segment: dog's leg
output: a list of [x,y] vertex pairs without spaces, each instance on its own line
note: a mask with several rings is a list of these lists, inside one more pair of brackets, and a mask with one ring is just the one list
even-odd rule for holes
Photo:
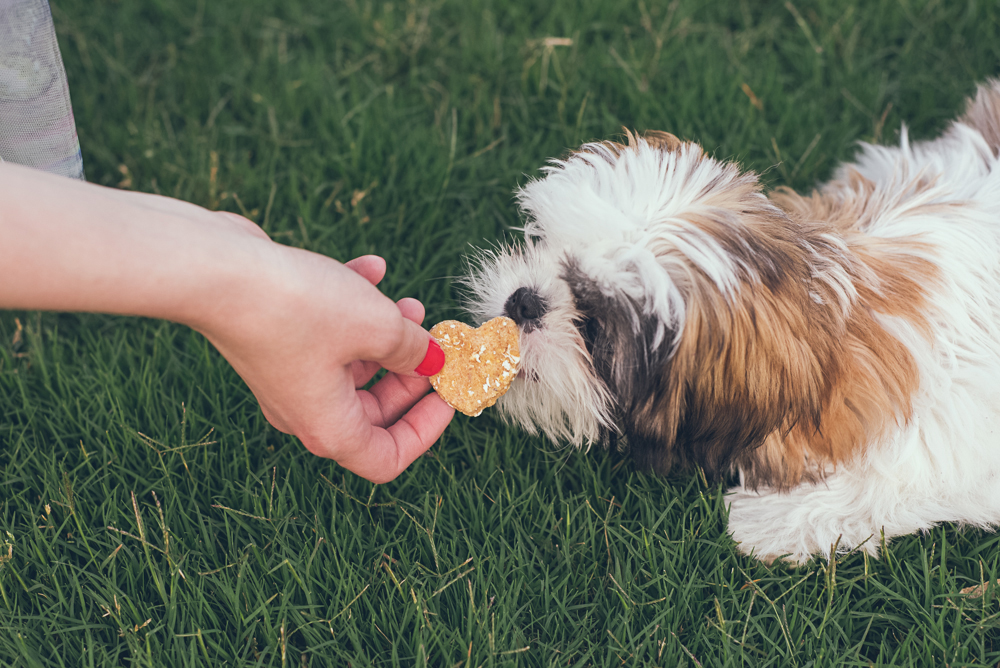
[[740,550],[768,563],[778,559],[799,565],[818,555],[828,558],[835,553],[841,554],[855,550],[862,550],[876,557],[882,541],[930,527],[934,525],[908,503],[920,503],[905,493],[888,494],[889,481],[872,478],[867,480],[855,472],[845,471],[832,474],[819,483],[804,484],[790,490],[782,491],[761,489],[756,491],[741,487],[732,488],[728,497],[730,504],[729,529]]
[[[755,491],[741,485],[730,490],[729,528],[741,551],[769,562],[783,555],[789,562],[802,563],[816,555],[829,557],[835,545],[838,553],[861,549],[876,557],[883,540],[927,530],[944,521],[989,529],[1000,526],[1000,408],[998,394],[981,388],[975,392],[951,383],[947,395],[930,408],[922,407],[919,415],[891,441],[868,451],[864,456],[839,466],[817,483],[805,483],[784,492],[764,487]],[[1000,377],[1000,370],[990,371],[988,377]]]
[[802,485],[787,491],[764,489],[755,491],[741,486],[731,489],[727,499],[730,503],[729,530],[742,552],[767,562],[780,558],[798,564],[806,562],[814,555],[830,555],[833,550],[843,552],[858,548],[876,556],[880,544],[884,518],[874,516],[871,499],[866,499],[863,487],[847,473],[834,473],[819,483]]

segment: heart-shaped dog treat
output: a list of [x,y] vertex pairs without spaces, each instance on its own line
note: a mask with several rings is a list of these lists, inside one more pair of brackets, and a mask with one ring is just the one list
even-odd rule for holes
[[520,356],[518,327],[511,318],[497,317],[474,329],[463,323],[455,321],[444,321],[434,326],[430,331],[445,353],[445,364],[441,372],[429,378],[433,387],[450,406],[469,416],[477,416],[487,407],[491,406],[507,391],[519,368]]

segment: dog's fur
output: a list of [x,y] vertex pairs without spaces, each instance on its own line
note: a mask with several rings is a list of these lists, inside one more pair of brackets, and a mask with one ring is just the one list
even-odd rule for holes
[[963,116],[933,141],[910,142],[904,127],[899,147],[863,145],[856,162],[841,166],[833,180],[807,197],[782,189],[765,196],[755,175],[707,156],[698,146],[665,133],[627,134],[627,143],[591,143],[549,166],[517,194],[526,219],[523,245],[483,252],[467,281],[471,310],[481,321],[505,313],[522,327],[522,373],[499,404],[504,413],[529,431],[580,446],[597,442],[627,449],[639,467],[662,473],[677,465],[697,464],[717,479],[736,472],[741,483],[730,492],[730,531],[744,552],[768,560],[782,556],[799,563],[815,555],[860,548],[876,555],[881,541],[948,522],[995,528],[1000,519],[1000,80],[981,87]]

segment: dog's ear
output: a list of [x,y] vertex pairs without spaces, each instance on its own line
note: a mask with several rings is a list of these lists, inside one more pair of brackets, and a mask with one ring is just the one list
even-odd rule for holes
[[[744,341],[755,339],[756,323],[740,320],[748,311],[734,312],[704,274],[694,273],[702,284],[690,290],[684,337],[675,346],[669,343],[677,340],[677,331],[662,331],[664,324],[619,288],[615,281],[598,281],[580,266],[580,262],[571,256],[564,259],[561,276],[572,293],[578,315],[576,323],[594,371],[610,395],[614,421],[637,468],[665,474],[675,465],[698,464],[712,477],[723,476],[737,458],[760,445],[768,435],[778,429],[787,415],[783,402],[766,394],[769,388],[782,388],[770,361],[759,350],[734,350]],[[616,434],[605,433],[605,440],[613,445]]]
[[[630,417],[637,409],[634,403],[659,394],[659,375],[648,371],[661,367],[669,351],[669,345],[657,345],[659,339],[672,339],[674,332],[662,332],[662,326],[655,317],[644,313],[640,305],[624,293],[602,288],[594,279],[581,269],[576,259],[570,257],[563,261],[562,277],[570,288],[577,312],[576,324],[595,373],[612,398],[614,421],[627,434]],[[613,441],[616,434],[605,434],[606,440]]]
[[771,434],[789,429],[789,416],[809,415],[810,396],[789,396],[792,387],[803,387],[804,368],[790,368],[789,360],[761,339],[758,331],[776,318],[747,304],[735,309],[717,293],[709,292],[688,303],[684,333],[668,359],[634,373],[647,376],[642,382],[642,393],[631,395],[622,402],[624,434],[637,467],[665,475],[674,465],[699,465],[711,480],[725,476],[734,464],[759,448]]

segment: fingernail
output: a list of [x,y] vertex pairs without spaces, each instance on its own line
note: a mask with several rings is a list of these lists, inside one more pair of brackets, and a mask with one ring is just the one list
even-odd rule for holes
[[429,341],[427,352],[423,360],[415,370],[415,373],[427,377],[435,375],[440,372],[445,363],[445,354],[435,339],[431,338]]

